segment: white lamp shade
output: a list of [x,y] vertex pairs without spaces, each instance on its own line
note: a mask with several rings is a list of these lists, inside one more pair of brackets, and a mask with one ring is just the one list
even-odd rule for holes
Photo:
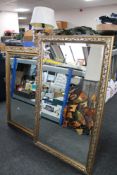
[[32,18],[30,23],[32,26],[37,28],[37,27],[41,28],[40,27],[42,28],[42,24],[44,24],[44,28],[57,28],[55,17],[54,12],[54,10],[50,8],[46,7],[35,7],[33,11]]

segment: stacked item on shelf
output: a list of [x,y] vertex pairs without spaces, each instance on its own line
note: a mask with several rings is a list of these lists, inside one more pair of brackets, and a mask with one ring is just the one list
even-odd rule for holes
[[94,35],[98,34],[98,32],[89,27],[85,26],[80,26],[82,27],[76,27],[68,29],[61,30],[59,29],[60,30],[55,30],[55,34],[58,35]]
[[100,35],[113,36],[114,36],[114,43],[113,48],[117,48],[117,14],[115,13],[113,13],[109,16],[100,16],[98,20],[96,21],[98,21],[98,25],[96,26],[97,30]]
[[117,25],[117,14],[115,13],[113,13],[109,16],[100,16],[99,19],[102,24],[113,24]]

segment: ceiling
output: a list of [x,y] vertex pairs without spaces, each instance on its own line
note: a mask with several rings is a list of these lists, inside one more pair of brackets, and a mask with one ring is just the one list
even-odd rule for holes
[[[117,0],[95,0],[88,2],[87,2],[84,0],[3,0],[5,1],[1,0],[0,1],[0,11],[9,11],[14,12],[15,8],[26,8],[30,9],[30,12],[24,12],[26,13],[25,16],[30,16],[32,12],[34,7],[37,6],[44,6],[52,8],[56,11],[65,10],[73,9],[77,9],[96,6],[108,5],[117,4]],[[24,14],[20,14],[20,16],[22,15]]]

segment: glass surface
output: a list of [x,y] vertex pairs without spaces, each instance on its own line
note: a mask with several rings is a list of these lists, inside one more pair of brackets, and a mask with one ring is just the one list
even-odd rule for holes
[[33,60],[33,58],[17,57],[15,57],[10,59],[11,65],[11,73],[10,86],[11,104],[11,119],[15,122],[21,125],[26,128],[32,129],[33,131],[34,127],[35,111],[35,100],[36,84],[35,80],[36,74],[36,60]]
[[48,63],[48,59],[54,60],[56,65],[44,65],[43,68],[42,94],[41,111],[40,127],[39,136],[39,141],[53,148],[69,157],[74,160],[86,165],[91,135],[94,124],[96,111],[96,107],[98,96],[98,89],[100,80],[103,58],[104,49],[104,45],[99,44],[75,43],[72,44],[71,42],[64,43],[54,42],[54,44],[50,42],[51,43],[44,43],[44,52],[45,50],[44,58],[46,58],[46,63]]

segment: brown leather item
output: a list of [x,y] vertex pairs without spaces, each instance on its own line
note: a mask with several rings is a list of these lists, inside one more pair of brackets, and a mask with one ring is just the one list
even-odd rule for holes
[[80,102],[86,101],[88,99],[87,95],[83,92],[81,92],[78,98]]
[[84,109],[84,114],[91,117],[95,116],[96,112],[96,110],[95,109],[91,109],[87,107],[85,108]]
[[68,121],[64,121],[62,126],[65,128],[68,126]]
[[71,112],[75,112],[77,105],[69,105],[69,111]]
[[81,125],[81,123],[77,121],[73,121],[75,122],[72,122],[72,127],[75,128],[79,128]]
[[72,118],[72,112],[67,112],[66,117],[67,118]]

